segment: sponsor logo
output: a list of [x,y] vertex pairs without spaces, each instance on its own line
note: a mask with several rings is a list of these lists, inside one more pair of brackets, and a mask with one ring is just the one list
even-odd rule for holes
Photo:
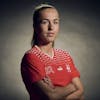
[[63,70],[62,66],[60,66],[56,69],[59,71],[62,71]]

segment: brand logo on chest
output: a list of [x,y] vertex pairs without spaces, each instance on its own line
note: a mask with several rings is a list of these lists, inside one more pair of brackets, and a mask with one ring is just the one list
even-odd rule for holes
[[63,70],[62,66],[60,66],[56,69],[59,71],[62,71]]

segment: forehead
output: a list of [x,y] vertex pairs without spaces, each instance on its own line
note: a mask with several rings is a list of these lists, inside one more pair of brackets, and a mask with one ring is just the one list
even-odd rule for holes
[[59,16],[58,11],[54,8],[48,8],[41,10],[39,13],[39,17],[42,18],[59,18]]

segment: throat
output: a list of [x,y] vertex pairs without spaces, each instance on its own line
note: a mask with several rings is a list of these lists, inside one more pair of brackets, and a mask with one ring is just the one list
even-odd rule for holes
[[54,54],[54,50],[52,49],[49,51],[43,53],[45,53],[52,58],[53,58]]
[[54,49],[53,49],[51,45],[51,47],[49,46],[36,46],[37,48],[50,57],[53,58],[54,54]]

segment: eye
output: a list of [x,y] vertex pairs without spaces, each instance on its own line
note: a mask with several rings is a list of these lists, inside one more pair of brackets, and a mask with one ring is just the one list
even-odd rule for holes
[[54,20],[54,24],[59,24],[59,20]]
[[59,21],[54,21],[54,24],[59,24]]
[[43,20],[39,23],[44,24],[48,24],[48,20]]

